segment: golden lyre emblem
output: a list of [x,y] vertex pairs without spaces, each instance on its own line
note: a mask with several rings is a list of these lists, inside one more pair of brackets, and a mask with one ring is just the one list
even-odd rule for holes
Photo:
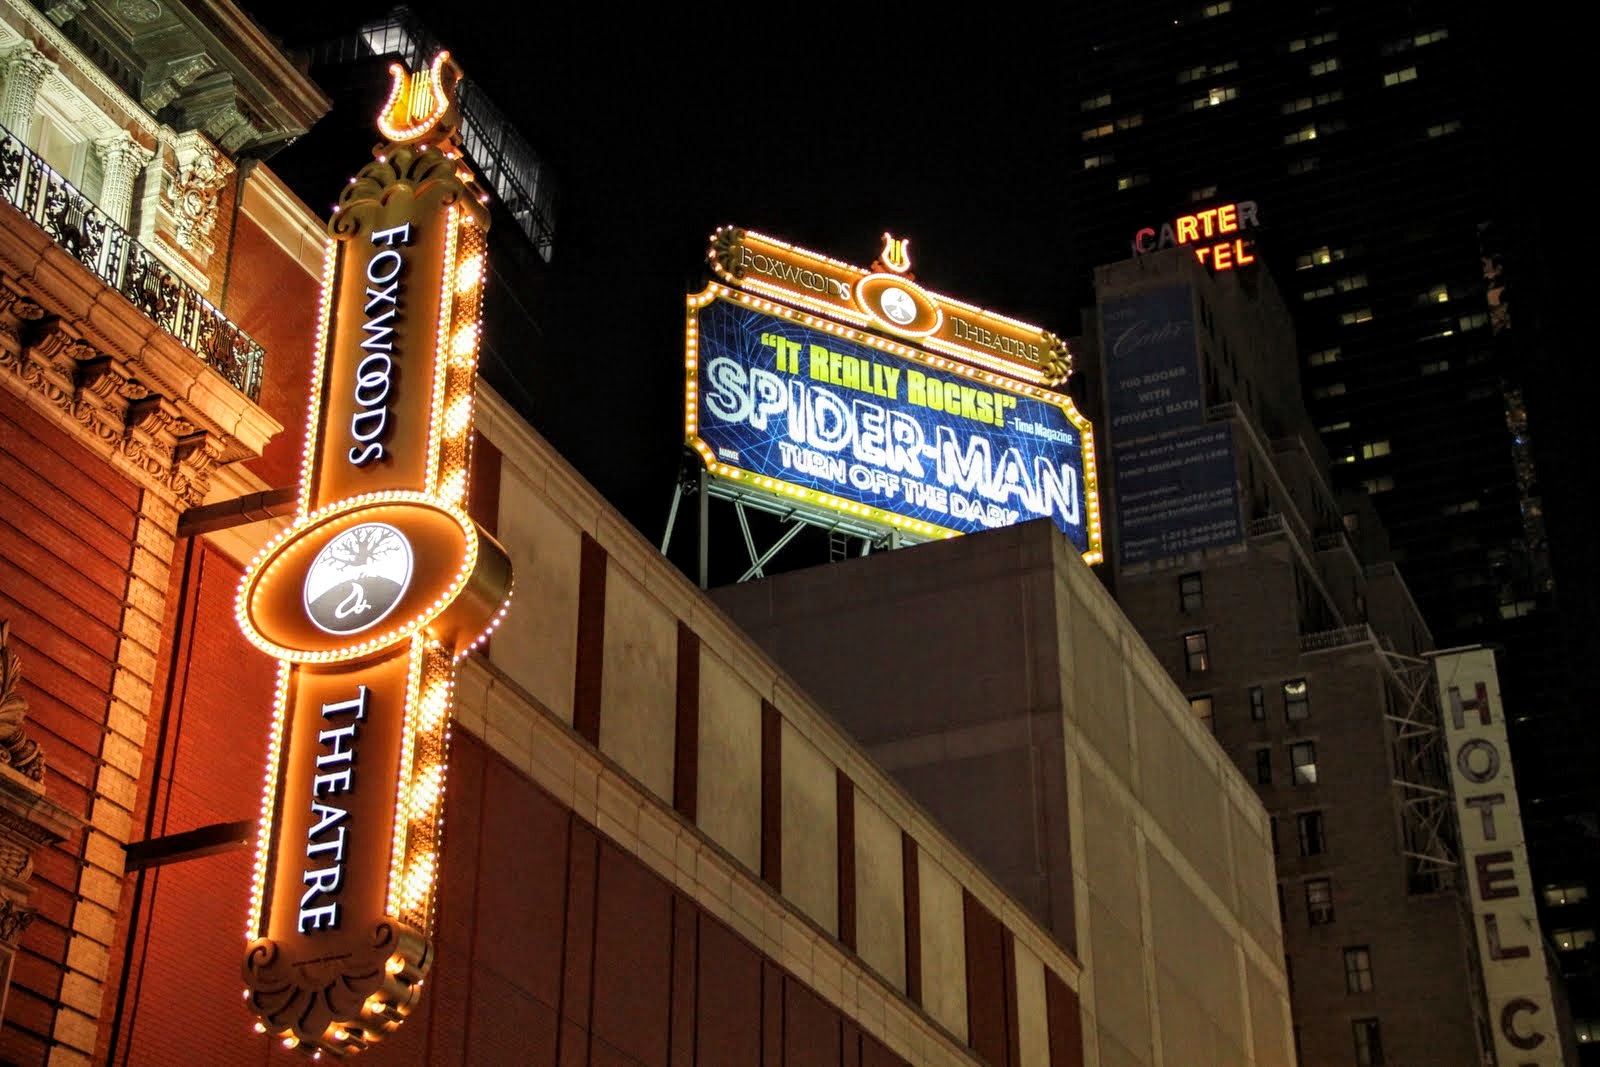
[[884,245],[879,262],[883,267],[898,274],[904,274],[909,271],[911,264],[909,253],[909,239],[893,237],[891,233],[883,233]]

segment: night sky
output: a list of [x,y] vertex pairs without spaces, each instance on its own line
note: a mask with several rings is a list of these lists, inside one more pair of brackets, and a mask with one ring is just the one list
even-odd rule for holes
[[[1047,29],[1019,19],[931,25],[913,9],[826,13],[820,8],[722,7],[625,16],[616,7],[474,8],[469,22],[460,3],[421,0],[411,5],[554,169],[561,188],[543,344],[515,374],[528,391],[512,402],[652,543],[661,540],[680,458],[684,296],[704,286],[707,239],[719,225],[740,225],[864,267],[878,254],[884,230],[910,239],[914,273],[922,286],[1071,337],[1080,332],[1080,297],[1088,284],[1066,241],[1061,168],[1077,164],[1070,24]],[[1543,431],[1551,505],[1581,514],[1589,482],[1586,446],[1573,438],[1587,425],[1581,389],[1566,386],[1591,379],[1582,334],[1562,324],[1594,273],[1571,269],[1569,212],[1580,193],[1582,164],[1541,124],[1568,69],[1560,62],[1518,63],[1542,25],[1533,5],[1527,33],[1508,26],[1505,52],[1484,68],[1529,120],[1506,130],[1507,148],[1527,160],[1524,222],[1545,238],[1543,263],[1521,265],[1543,299],[1537,314],[1558,338],[1550,361],[1563,371],[1548,393]],[[337,4],[339,25],[327,21],[328,4],[245,4],[253,17],[290,44],[329,35],[389,11],[392,5],[362,0]],[[350,145],[350,172],[360,167],[366,145]]]

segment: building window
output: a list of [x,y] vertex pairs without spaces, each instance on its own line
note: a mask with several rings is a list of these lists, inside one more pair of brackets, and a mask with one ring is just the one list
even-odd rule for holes
[[1080,111],[1088,111],[1110,105],[1112,98],[1109,93],[1102,94],[1085,98],[1080,102]]
[[1266,707],[1263,687],[1257,686],[1249,689],[1250,720],[1258,722],[1266,721]]
[[1574,1029],[1577,1041],[1584,1044],[1600,1040],[1600,1019],[1580,1019],[1574,1021]]
[[1331,880],[1327,878],[1308,879],[1304,884],[1305,898],[1308,921],[1311,925],[1324,925],[1333,923],[1334,913],[1331,884]]
[[1312,391],[1312,396],[1319,399],[1342,395],[1347,391],[1345,383],[1341,382],[1337,382],[1315,387]]
[[1458,320],[1458,325],[1463,331],[1481,328],[1489,324],[1489,315],[1486,311],[1461,316]]
[[1434,286],[1425,293],[1422,299],[1421,303],[1447,303],[1450,298],[1450,292],[1447,284],[1440,284]]
[[[1269,815],[1269,836],[1271,840],[1273,854],[1275,856],[1279,854],[1278,834],[1278,821],[1276,815]],[[1282,917],[1282,900],[1283,896],[1281,882],[1278,887],[1279,893],[1280,915],[1280,921]]]
[[1336,42],[1339,36],[1337,31],[1329,31],[1312,37],[1292,40],[1289,44],[1288,51],[1292,53],[1305,50],[1306,48]]
[[1087,141],[1094,140],[1112,134],[1114,130],[1113,124],[1109,122],[1105,122],[1098,125],[1086,128],[1081,131],[1081,136],[1082,140]]
[[1430,139],[1446,136],[1458,131],[1462,124],[1459,120],[1448,120],[1441,123],[1428,126],[1426,130],[1426,136]]
[[1178,84],[1185,84],[1208,77],[1210,73],[1209,66],[1203,64],[1179,71],[1176,78]]
[[1353,946],[1344,948],[1344,962],[1347,993],[1362,993],[1371,992],[1373,988],[1370,954],[1368,946]]
[[1214,711],[1213,698],[1209,695],[1190,697],[1189,702],[1194,717],[1209,731],[1214,732]]
[[1198,202],[1214,198],[1217,194],[1217,186],[1211,185],[1192,189],[1189,194],[1189,198],[1190,202]]
[[1325,843],[1323,813],[1319,811],[1299,812],[1296,817],[1299,847],[1299,854],[1303,857],[1322,855],[1326,850]]
[[1334,286],[1328,285],[1314,289],[1303,291],[1301,295],[1303,300],[1308,302],[1313,300],[1326,298],[1334,295],[1335,291]]
[[1148,184],[1149,176],[1142,172],[1120,176],[1117,180],[1117,191],[1123,191]]
[[1383,475],[1376,478],[1366,479],[1362,482],[1363,487],[1368,494],[1374,495],[1394,489],[1395,485],[1394,478],[1390,475]]
[[1552,931],[1552,939],[1558,951],[1575,951],[1588,947],[1594,943],[1594,930],[1590,928],[1577,928],[1575,929],[1556,929]]
[[1386,1062],[1383,1052],[1379,1020],[1375,1018],[1355,1019],[1352,1024],[1355,1044],[1356,1064],[1360,1067],[1382,1067]]
[[1184,634],[1183,642],[1187,672],[1191,674],[1202,673],[1209,669],[1209,652],[1207,635],[1203,630]]
[[1309,717],[1309,693],[1307,681],[1303,677],[1283,682],[1283,691],[1285,716],[1288,721],[1299,721]]
[[1390,454],[1391,449],[1389,440],[1380,440],[1362,444],[1361,453],[1363,459],[1372,459]]
[[1255,750],[1255,784],[1260,785],[1272,785],[1272,776],[1271,753],[1270,749],[1263,747]]
[[1320,157],[1310,156],[1291,161],[1288,165],[1288,174],[1293,175],[1298,175],[1315,171],[1320,169]]
[[1340,322],[1344,325],[1350,325],[1371,322],[1373,314],[1370,308],[1357,308],[1340,314]]
[[1180,610],[1186,614],[1192,614],[1198,612],[1204,605],[1202,575],[1198,572],[1190,572],[1179,577]]
[[1283,144],[1290,145],[1316,140],[1317,135],[1317,128],[1313,123],[1283,136]]
[[1348,292],[1363,288],[1369,284],[1366,274],[1356,274],[1337,279],[1335,283],[1340,292]]
[[1232,10],[1232,0],[1219,0],[1216,2],[1204,5],[1201,10],[1201,16],[1204,18],[1214,17],[1228,12]]
[[1135,113],[1118,117],[1115,121],[1116,129],[1123,130],[1137,127],[1143,125],[1142,113]]
[[1389,87],[1417,80],[1417,70],[1414,66],[1401,69],[1384,74],[1382,83],[1385,87]]
[[1317,785],[1317,760],[1315,743],[1310,741],[1290,743],[1289,750],[1293,785]]
[[1436,360],[1421,364],[1420,370],[1422,375],[1426,376],[1446,372],[1450,366],[1449,360]]
[[1318,76],[1338,70],[1340,65],[1337,57],[1329,57],[1329,58],[1310,64],[1309,69],[1310,76]]
[[1313,352],[1308,355],[1307,361],[1310,366],[1319,366],[1333,363],[1340,360],[1342,352],[1341,347],[1334,347]]
[[1110,153],[1100,153],[1100,154],[1084,157],[1083,162],[1084,169],[1092,169],[1111,164],[1114,162],[1114,154]]
[[1553,883],[1544,887],[1542,893],[1545,903],[1550,906],[1562,906],[1581,902],[1589,898],[1586,884],[1581,882]]

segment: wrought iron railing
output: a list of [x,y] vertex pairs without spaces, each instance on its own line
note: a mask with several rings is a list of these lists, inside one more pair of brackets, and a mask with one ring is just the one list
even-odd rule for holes
[[259,399],[265,350],[195,289],[179,277],[91,201],[6,130],[0,126],[0,196],[40,227],[61,247],[126,298],[252,401]]
[[1375,642],[1375,636],[1367,624],[1358,624],[1334,629],[1302,634],[1300,642],[1301,652],[1308,652],[1324,650],[1366,643]]

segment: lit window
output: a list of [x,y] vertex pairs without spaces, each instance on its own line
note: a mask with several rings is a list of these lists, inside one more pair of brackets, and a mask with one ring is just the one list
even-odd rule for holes
[[1594,943],[1594,930],[1590,928],[1552,930],[1551,936],[1557,950],[1562,951],[1573,951],[1585,948]]
[[1308,301],[1330,297],[1335,293],[1334,287],[1330,285],[1320,287],[1302,292],[1302,299]]
[[1344,325],[1360,324],[1372,321],[1373,314],[1370,308],[1357,308],[1340,314],[1340,323]]
[[1391,449],[1389,440],[1380,440],[1362,444],[1361,453],[1363,459],[1371,459],[1390,454]]
[[1301,111],[1310,109],[1313,105],[1311,97],[1298,98],[1298,99],[1286,102],[1282,107],[1283,114],[1293,114]]
[[1444,28],[1440,28],[1435,30],[1418,35],[1413,40],[1413,44],[1418,47],[1424,46],[1444,40],[1448,38],[1448,30]]
[[1417,70],[1414,66],[1401,69],[1384,74],[1382,83],[1385,87],[1389,87],[1417,80]]
[[1362,484],[1366,492],[1370,494],[1376,494],[1392,490],[1395,486],[1394,478],[1390,475],[1385,475],[1378,477],[1364,480]]
[[1209,655],[1207,634],[1202,630],[1185,634],[1183,640],[1186,668],[1189,673],[1201,673],[1209,670]]
[[1537,609],[1537,600],[1521,600],[1499,604],[1499,616],[1504,619],[1519,618],[1534,613]]
[[1214,17],[1231,11],[1232,7],[1232,0],[1218,0],[1218,2],[1208,4],[1201,8],[1201,16],[1204,18]]
[[1380,1067],[1386,1063],[1382,1046],[1380,1024],[1376,1018],[1355,1019],[1352,1024],[1355,1044],[1356,1064],[1360,1067]]
[[1327,398],[1335,396],[1344,395],[1347,391],[1345,383],[1341,382],[1336,382],[1326,385],[1317,387],[1312,390],[1312,394],[1314,398]]
[[1299,848],[1299,854],[1303,857],[1320,855],[1326,852],[1323,817],[1322,812],[1318,811],[1299,812],[1296,817]]
[[1289,746],[1291,770],[1291,780],[1294,785],[1317,785],[1317,760],[1315,743],[1310,741],[1292,742]]
[[1480,506],[1480,501],[1475,498],[1446,506],[1443,510],[1443,514],[1447,515],[1454,515],[1477,511]]
[[1426,136],[1431,139],[1446,136],[1460,130],[1462,123],[1458,120],[1450,120],[1427,127]]
[[1330,58],[1310,64],[1309,73],[1313,76],[1317,76],[1333,72],[1338,70],[1340,65],[1339,60],[1335,57],[1328,57]]
[[1318,427],[1318,432],[1322,434],[1329,434],[1349,430],[1352,424],[1347,420],[1343,420]]
[[1209,89],[1206,96],[1193,100],[1190,106],[1192,110],[1199,110],[1238,98],[1238,89],[1234,87],[1214,87]]
[[1081,133],[1082,140],[1087,141],[1094,140],[1104,136],[1108,136],[1113,132],[1114,128],[1113,124],[1108,122],[1091,127],[1085,128]]
[[1450,365],[1448,360],[1439,360],[1421,364],[1420,370],[1423,375],[1430,375],[1444,372],[1448,370]]
[[1322,925],[1332,923],[1334,914],[1331,885],[1331,880],[1326,878],[1308,879],[1304,884],[1305,897],[1308,920],[1311,925]]
[[1117,179],[1117,187],[1118,191],[1123,191],[1140,186],[1146,185],[1149,179],[1147,174],[1143,173],[1137,173],[1122,176]]
[[1347,993],[1360,993],[1371,992],[1373,988],[1370,953],[1367,946],[1352,946],[1344,949],[1344,959]]
[[1589,898],[1586,884],[1582,882],[1566,882],[1564,883],[1555,883],[1545,886],[1542,891],[1545,903],[1550,906],[1563,906],[1581,902]]
[[1447,303],[1450,297],[1448,284],[1440,284],[1432,287],[1424,296],[1423,302],[1428,303]]
[[1309,125],[1285,135],[1283,139],[1283,144],[1290,145],[1316,140],[1317,132],[1316,125]]
[[1249,694],[1250,720],[1260,722],[1266,719],[1266,707],[1263,687],[1250,687]]
[[1111,153],[1100,153],[1100,154],[1089,156],[1084,158],[1083,163],[1084,169],[1093,169],[1101,166],[1108,165],[1114,162],[1114,155]]
[[1214,705],[1212,696],[1205,696],[1191,697],[1189,701],[1192,714],[1208,731],[1214,731]]
[[1197,202],[1210,199],[1216,196],[1217,192],[1217,186],[1211,185],[1190,190],[1189,198],[1190,202]]
[[1123,130],[1137,127],[1141,125],[1143,121],[1141,112],[1119,117],[1115,120],[1116,129]]
[[1296,256],[1296,270],[1305,270],[1330,263],[1332,258],[1328,247],[1324,246]]
[[1111,94],[1107,93],[1091,97],[1085,98],[1080,102],[1080,110],[1087,111],[1110,105],[1112,99]]
[[1574,1029],[1577,1041],[1581,1043],[1588,1043],[1594,1041],[1600,1041],[1600,1020],[1591,1019],[1574,1020]]
[[1489,315],[1486,311],[1461,316],[1458,321],[1458,325],[1463,331],[1481,328],[1489,324]]
[[1184,84],[1209,77],[1210,72],[1209,65],[1200,65],[1180,71],[1177,75],[1177,83]]
[[1272,765],[1270,749],[1263,747],[1255,750],[1254,760],[1255,764],[1255,782],[1259,785],[1270,785],[1272,781]]
[[1321,366],[1340,361],[1342,351],[1340,347],[1334,347],[1310,353],[1307,357],[1308,364],[1312,366]]
[[1179,576],[1180,610],[1186,614],[1191,614],[1199,611],[1203,605],[1203,587],[1202,576],[1198,571]]
[[1291,161],[1288,165],[1288,174],[1293,175],[1298,175],[1315,171],[1320,169],[1320,157],[1310,156]]
[[1282,684],[1286,720],[1291,721],[1303,720],[1309,717],[1309,689],[1305,678],[1290,679]]
[[1340,292],[1347,292],[1366,287],[1369,283],[1366,274],[1355,274],[1338,279],[1335,283]]

